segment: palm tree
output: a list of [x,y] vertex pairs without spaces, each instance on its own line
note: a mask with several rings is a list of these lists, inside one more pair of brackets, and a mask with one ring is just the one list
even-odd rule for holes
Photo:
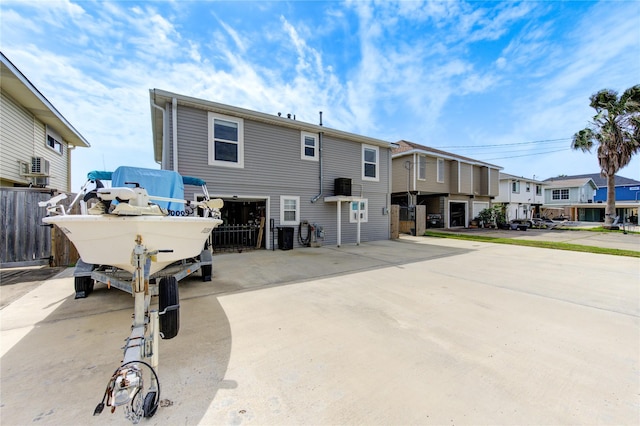
[[640,84],[627,89],[619,98],[617,91],[606,89],[602,90],[590,96],[590,106],[596,110],[596,114],[588,127],[574,134],[571,147],[576,150],[580,149],[584,152],[591,152],[592,147],[597,146],[597,156],[601,171],[601,175],[607,179],[607,201],[605,211],[605,227],[611,227],[615,214],[615,174],[622,168],[628,165],[633,155],[640,151]]

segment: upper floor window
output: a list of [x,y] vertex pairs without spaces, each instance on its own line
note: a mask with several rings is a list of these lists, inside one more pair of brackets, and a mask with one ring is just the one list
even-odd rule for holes
[[280,197],[280,225],[297,225],[300,220],[300,196],[284,196],[284,195]]
[[362,159],[363,163],[362,168],[362,179],[366,180],[379,181],[379,151],[378,147],[371,146],[367,145],[362,145]]
[[520,191],[520,183],[521,182],[513,180],[515,181],[512,181],[512,187],[511,192],[514,193],[519,193]]
[[536,185],[536,195],[542,195],[542,186],[540,185]]
[[526,182],[525,187],[526,192],[530,192],[531,188],[531,186],[530,182]]
[[437,161],[437,182],[442,183],[444,182],[444,159],[438,158]]
[[552,192],[552,199],[555,200],[568,200],[569,198],[569,189],[554,189]]
[[418,155],[418,179],[421,180],[426,180],[426,156],[424,156],[420,155],[419,157]]
[[362,222],[368,222],[368,200],[366,199],[351,202],[350,222],[355,223],[359,221]]
[[243,124],[243,120],[239,118],[209,112],[209,164],[229,167],[244,168],[244,150],[243,141],[244,137]]
[[63,154],[63,146],[61,142],[60,142],[50,135],[48,135],[47,138],[47,145],[51,148],[53,149],[60,154]]
[[301,159],[316,161],[318,161],[319,155],[318,139],[318,135],[311,133],[301,132]]
[[64,147],[61,136],[57,133],[54,129],[47,125],[46,128],[46,145],[55,151],[60,154],[64,154]]

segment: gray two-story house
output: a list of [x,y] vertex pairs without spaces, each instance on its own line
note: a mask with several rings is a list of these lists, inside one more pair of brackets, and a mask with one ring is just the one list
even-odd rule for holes
[[[196,176],[206,181],[211,196],[224,199],[223,218],[226,224],[265,223],[258,246],[270,248],[282,243],[275,234],[294,230],[294,246],[306,245],[309,229],[306,224],[314,224],[314,234],[323,244],[334,245],[388,239],[390,230],[389,222],[391,146],[389,142],[324,127],[319,114],[319,125],[303,122],[290,115],[263,113],[152,88],[150,93],[152,128],[155,159],[163,169],[175,170],[183,175]],[[188,196],[199,197],[198,193],[190,194],[185,187]]]

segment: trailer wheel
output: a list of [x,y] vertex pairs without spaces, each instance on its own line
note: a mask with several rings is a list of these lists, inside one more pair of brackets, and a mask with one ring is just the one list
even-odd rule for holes
[[201,268],[202,279],[205,283],[212,280],[212,265],[202,265]]
[[[159,310],[161,314],[159,317],[159,321],[160,331],[163,339],[172,339],[178,334],[179,328],[179,303],[178,282],[175,277],[165,277],[160,280],[159,285]],[[168,308],[167,312],[163,312]]]
[[88,297],[88,296],[93,290],[94,286],[94,282],[91,276],[84,276],[80,277],[75,277],[74,281],[75,293],[75,299],[84,298]]
[[146,394],[144,399],[143,406],[144,418],[151,418],[156,412],[158,407],[158,403],[156,400],[156,391],[151,391]]

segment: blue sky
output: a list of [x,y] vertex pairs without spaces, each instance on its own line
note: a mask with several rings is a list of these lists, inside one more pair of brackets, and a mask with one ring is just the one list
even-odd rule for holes
[[[84,183],[87,171],[129,165],[154,168],[148,89],[156,88],[272,114],[279,112],[295,114],[297,119],[317,124],[320,110],[325,126],[394,142],[403,139],[496,164],[511,174],[542,179],[555,176],[599,172],[596,156],[570,150],[570,136],[587,125],[594,112],[588,105],[590,95],[605,87],[622,92],[640,81],[640,1],[425,2],[421,1],[144,1],[45,1],[17,2],[4,0],[0,3],[1,49],[93,146],[73,152],[73,189]],[[640,158],[636,158],[618,174],[640,180]]]

